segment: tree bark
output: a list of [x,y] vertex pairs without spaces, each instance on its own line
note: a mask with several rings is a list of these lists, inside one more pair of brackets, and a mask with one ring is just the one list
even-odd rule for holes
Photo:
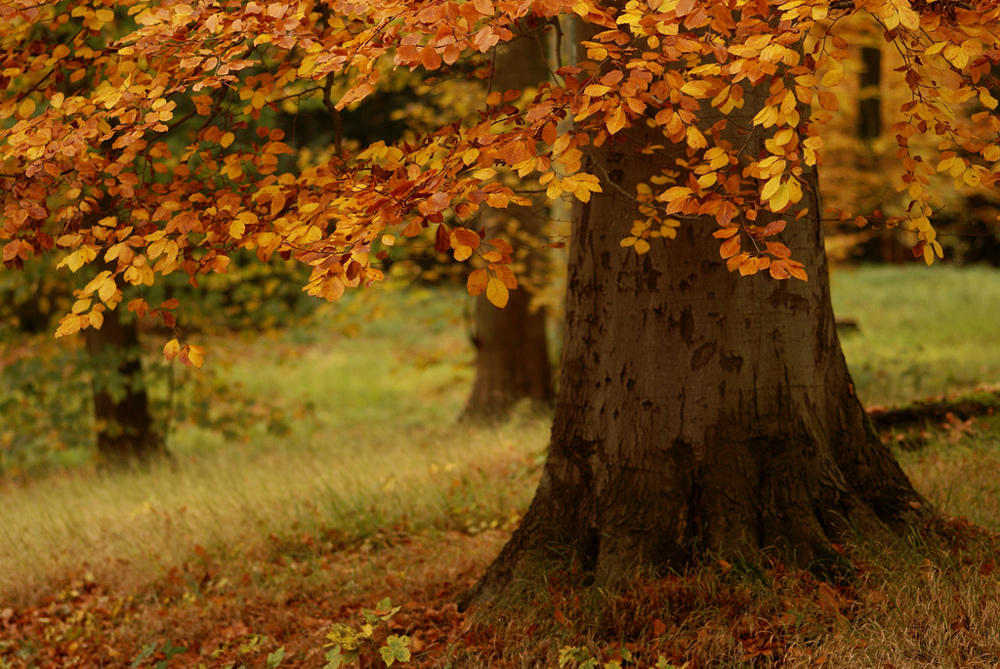
[[[551,406],[553,398],[551,372],[546,333],[546,310],[542,307],[532,309],[533,286],[523,284],[512,293],[505,309],[498,309],[483,298],[475,300],[474,341],[476,351],[475,378],[472,390],[462,415],[463,420],[486,421],[503,420],[518,402],[528,400],[538,406]],[[484,216],[487,228],[492,230],[491,235],[501,234],[506,227],[516,257],[528,270],[521,276],[535,280],[544,275],[547,259],[539,248],[547,219],[543,212],[547,212],[544,197],[534,196],[535,208],[515,207],[505,211],[488,211]],[[548,77],[542,30],[525,30],[519,38],[498,48],[492,85],[496,91],[519,90],[536,86]],[[509,224],[512,218],[516,220],[518,231],[512,231]]]
[[[528,555],[558,548],[594,570],[598,582],[613,583],[635,566],[681,566],[702,551],[747,555],[775,548],[785,559],[801,565],[828,551],[830,543],[853,531],[866,538],[885,539],[928,508],[872,428],[855,393],[835,329],[819,215],[790,221],[781,239],[810,273],[809,282],[773,279],[766,272],[746,278],[729,272],[720,257],[714,218],[684,222],[676,240],[664,241],[642,256],[619,245],[637,214],[630,193],[684,153],[669,147],[649,157],[637,151],[650,143],[665,143],[662,136],[641,122],[592,155],[591,171],[603,176],[603,192],[577,211],[570,251],[562,374],[548,457],[536,495],[520,528],[462,604],[489,599],[507,586]],[[800,205],[820,213],[814,170],[804,175],[809,191]],[[749,91],[739,122],[745,127],[764,101]],[[751,141],[746,154],[755,156],[761,143]]]
[[168,455],[163,439],[155,430],[144,383],[139,347],[138,319],[123,322],[117,309],[104,312],[104,321],[100,330],[89,328],[85,331],[86,348],[94,369],[93,392],[98,457],[102,465],[116,467],[143,465]]

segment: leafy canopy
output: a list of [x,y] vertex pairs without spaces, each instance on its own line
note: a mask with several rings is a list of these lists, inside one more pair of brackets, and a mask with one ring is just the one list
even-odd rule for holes
[[[371,254],[432,227],[438,249],[476,263],[467,288],[503,307],[516,283],[507,242],[481,236],[475,218],[483,208],[528,203],[497,172],[536,178],[551,199],[569,195],[584,202],[603,188],[597,174],[584,170],[584,150],[615,142],[636,122],[653,125],[681,157],[674,168],[626,195],[635,199],[637,218],[621,241],[640,255],[699,216],[715,218],[722,259],[744,275],[766,270],[776,279],[807,276],[778,237],[789,220],[819,215],[803,208],[804,171],[821,161],[821,128],[833,116],[849,50],[835,32],[841,18],[867,12],[905,61],[897,75],[911,93],[890,129],[898,144],[898,187],[910,197],[903,224],[919,233],[918,251],[929,262],[942,252],[929,218],[936,203],[928,177],[947,173],[959,189],[989,189],[997,179],[1000,121],[987,77],[999,60],[1000,9],[994,0],[630,0],[618,9],[590,0],[334,0],[329,2],[248,0],[3,0],[0,10],[0,88],[0,179],[3,195],[0,236],[4,266],[15,269],[34,256],[58,253],[60,267],[91,272],[56,335],[102,325],[104,310],[118,307],[129,289],[128,310],[172,320],[173,301],[152,307],[142,291],[167,274],[225,272],[232,253],[247,248],[263,261],[278,253],[312,267],[305,291],[330,300],[383,278]],[[492,50],[523,33],[564,32],[569,16],[592,26],[582,44],[587,59],[560,68],[522,105],[520,92],[491,91],[473,121],[457,119],[412,141],[343,148],[308,168],[293,170],[283,131],[274,127],[276,114],[319,103],[333,115],[366,99],[392,68],[422,69],[442,75],[463,71],[485,79]],[[165,352],[198,365],[203,351],[174,341]],[[733,123],[742,130],[747,143],[736,146],[721,135]],[[766,101],[741,114],[750,90],[765,91]],[[930,151],[918,151],[917,135],[931,138]]]

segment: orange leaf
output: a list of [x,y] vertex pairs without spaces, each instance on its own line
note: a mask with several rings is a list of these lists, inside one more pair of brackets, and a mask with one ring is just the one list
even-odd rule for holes
[[467,281],[467,288],[470,295],[477,296],[485,290],[487,285],[488,275],[486,269],[478,269],[469,274]]
[[626,124],[626,116],[622,106],[619,105],[614,107],[612,111],[608,116],[606,122],[608,132],[613,135],[615,134],[624,128]]
[[730,238],[720,246],[720,253],[722,258],[727,259],[732,257],[739,253],[741,246],[741,237],[737,235]]
[[739,233],[740,229],[734,226],[730,226],[713,232],[713,237],[722,239],[726,239],[731,237]]

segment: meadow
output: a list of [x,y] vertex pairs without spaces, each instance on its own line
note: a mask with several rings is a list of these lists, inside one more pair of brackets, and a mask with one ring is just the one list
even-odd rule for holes
[[[913,428],[922,432],[921,448],[897,453],[913,483],[944,515],[933,527],[918,528],[895,547],[843,546],[851,572],[832,580],[772,565],[734,564],[709,558],[681,574],[641,576],[621,593],[583,587],[573,565],[556,565],[498,611],[460,614],[451,602],[488,564],[526,509],[544,459],[549,417],[523,412],[502,426],[474,427],[455,423],[471,381],[471,349],[464,317],[468,300],[452,290],[409,289],[356,297],[353,302],[326,308],[316,323],[258,335],[224,335],[205,342],[210,358],[201,374],[225,378],[283,418],[280,432],[261,425],[236,437],[179,424],[169,437],[174,463],[148,471],[111,474],[73,466],[0,484],[0,668],[64,666],[201,667],[325,666],[331,628],[360,630],[364,612],[388,596],[401,610],[379,621],[372,638],[359,639],[360,666],[382,666],[377,648],[405,634],[413,666],[594,667],[986,667],[1000,664],[1000,586],[994,560],[1000,544],[1000,421],[991,416]],[[1000,273],[985,268],[839,267],[832,277],[837,316],[858,324],[842,338],[858,393],[867,405],[900,405],[922,397],[962,393],[1000,383]]]

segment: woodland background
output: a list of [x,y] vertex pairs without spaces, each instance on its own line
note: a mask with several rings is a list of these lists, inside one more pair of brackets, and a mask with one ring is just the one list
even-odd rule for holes
[[[1000,660],[1000,590],[994,564],[1000,529],[1000,424],[994,414],[1000,377],[1000,232],[996,226],[1000,197],[983,192],[947,204],[936,221],[946,260],[930,268],[912,254],[906,232],[830,218],[828,232],[835,310],[856,390],[921,493],[946,514],[932,539],[916,533],[905,556],[852,555],[856,572],[849,582],[826,581],[808,573],[710,560],[686,573],[641,583],[624,593],[580,592],[573,567],[553,567],[543,587],[525,592],[510,612],[473,617],[450,602],[480,574],[523,514],[539,475],[551,418],[543,398],[516,403],[500,413],[467,410],[476,370],[475,300],[464,291],[466,272],[428,238],[390,252],[385,283],[327,305],[300,292],[308,274],[288,263],[235,258],[227,274],[210,276],[197,291],[181,280],[157,282],[150,303],[179,299],[185,306],[179,328],[207,352],[201,369],[163,360],[163,344],[174,335],[152,318],[122,325],[139,339],[89,346],[83,336],[52,338],[57,322],[73,305],[74,276],[43,258],[0,277],[0,667],[122,666],[147,667],[324,666],[337,639],[355,639],[362,666],[404,661],[423,666],[895,666],[988,666]],[[827,206],[895,215],[903,202],[885,176],[896,154],[879,119],[898,92],[880,83],[894,65],[892,53],[861,37],[855,42],[821,171]],[[347,145],[396,140],[437,124],[443,111],[476,104],[483,82],[432,78],[386,69],[391,85],[341,114],[339,134]],[[171,455],[144,468],[111,469],[96,447],[100,434],[114,440],[116,427],[94,405],[98,395],[124,402],[133,389],[146,393],[150,431]],[[277,118],[300,166],[316,160],[334,143],[334,119],[319,107]],[[548,355],[558,379],[562,253],[554,247],[547,269],[522,288],[547,315]],[[527,250],[564,241],[569,210],[556,208],[541,230],[512,232]],[[370,637],[361,636],[366,610],[377,624]]]

